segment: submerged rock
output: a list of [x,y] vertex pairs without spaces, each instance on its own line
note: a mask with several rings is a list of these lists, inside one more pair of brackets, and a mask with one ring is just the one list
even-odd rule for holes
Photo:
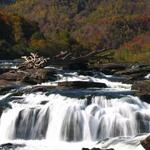
[[63,82],[58,82],[58,87],[66,87],[81,88],[87,88],[96,87],[101,88],[105,88],[108,86],[104,83],[93,82],[81,81],[65,81]]
[[145,150],[150,150],[150,136],[146,137],[143,141],[142,139],[141,144]]

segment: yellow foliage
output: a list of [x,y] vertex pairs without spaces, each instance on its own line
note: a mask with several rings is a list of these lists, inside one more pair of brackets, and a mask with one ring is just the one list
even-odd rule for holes
[[42,40],[36,39],[32,39],[31,42],[31,44],[33,47],[41,49],[41,48],[45,48],[45,47],[47,44],[45,40],[41,39]]

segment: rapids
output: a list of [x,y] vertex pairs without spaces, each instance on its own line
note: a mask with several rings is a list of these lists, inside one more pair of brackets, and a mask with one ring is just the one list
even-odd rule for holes
[[[109,87],[105,89],[94,88],[90,89],[68,89],[45,92],[35,92],[29,94],[25,93],[9,102],[12,108],[5,109],[0,119],[0,144],[8,143],[21,144],[25,146],[16,147],[17,150],[70,150],[68,149],[76,150],[80,150],[84,147],[114,148],[116,150],[144,150],[140,145],[140,140],[150,133],[150,105],[142,101],[137,97],[133,96],[131,89],[131,85],[121,83],[122,78],[101,74],[93,76],[85,75],[79,75],[75,72],[70,72],[66,73],[58,74],[58,81],[44,83],[41,85],[57,85],[58,82],[63,81],[88,81],[104,83]],[[7,93],[6,95],[0,95],[0,101],[5,100],[11,93]]]

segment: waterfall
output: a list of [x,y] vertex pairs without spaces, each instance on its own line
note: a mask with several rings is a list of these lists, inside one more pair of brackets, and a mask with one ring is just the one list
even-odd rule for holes
[[[51,94],[48,96],[38,93],[38,94],[26,95],[24,99],[24,104],[12,103],[12,109],[6,111],[2,114],[0,122],[0,131],[1,135],[0,138],[5,139],[46,139],[53,140],[76,141],[80,141],[89,139],[92,140],[98,140],[107,138],[111,137],[124,136],[134,136],[140,133],[146,133],[150,132],[150,110],[149,112],[150,105],[143,103],[136,97],[128,96],[121,98],[108,99],[104,96],[97,96],[93,97],[90,105],[85,104],[87,99],[78,99],[62,96],[58,94]],[[36,97],[41,97],[41,102],[46,99],[48,100],[47,105],[41,105],[39,101],[36,101]],[[29,96],[31,99],[31,95],[33,96],[31,102],[27,101]]]
[[[75,74],[70,74],[71,77],[68,77],[68,81],[73,80],[81,80],[88,81],[101,82],[106,83],[109,88],[99,90],[106,92],[110,92],[112,96],[103,95],[103,93],[99,95],[97,94],[89,94],[90,89],[82,89],[76,92],[82,92],[88,94],[83,97],[71,97],[63,95],[60,93],[45,93],[39,92],[28,94],[24,94],[18,99],[13,100],[9,102],[12,108],[8,108],[4,110],[1,116],[0,121],[0,142],[3,143],[3,141],[26,141],[26,143],[31,146],[40,144],[36,141],[40,141],[45,149],[46,150],[50,148],[47,146],[50,141],[52,146],[56,147],[51,150],[55,150],[57,149],[62,150],[61,146],[60,147],[54,146],[57,141],[60,145],[64,142],[75,144],[79,150],[78,143],[82,143],[82,148],[84,142],[88,141],[88,144],[109,138],[108,142],[104,142],[103,147],[109,147],[109,143],[111,138],[113,141],[110,145],[111,146],[115,140],[120,141],[119,137],[135,137],[136,135],[150,133],[150,105],[141,101],[139,98],[131,95],[125,94],[120,93],[118,97],[114,96],[117,91],[130,91],[131,85],[123,84],[119,82],[113,82],[107,79],[85,76],[78,76]],[[3,99],[10,93],[2,96],[0,98]],[[63,81],[65,77],[64,76],[58,81]],[[107,76],[110,78],[112,76]],[[75,95],[75,90],[73,94]],[[55,84],[58,82],[57,80]]]

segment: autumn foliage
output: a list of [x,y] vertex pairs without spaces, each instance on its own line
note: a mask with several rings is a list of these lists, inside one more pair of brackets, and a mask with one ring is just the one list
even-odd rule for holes
[[[1,20],[0,22],[0,26],[4,26],[7,33],[6,36],[0,28],[1,33],[0,38],[1,39],[5,39],[5,42],[2,40],[0,42],[1,47],[5,49],[8,47],[15,51],[19,53],[26,52],[37,52],[43,55],[52,57],[61,51],[70,51],[76,55],[83,55],[84,53],[96,50],[100,50],[106,48],[111,49],[115,51],[114,56],[114,61],[123,61],[128,60],[121,55],[126,55],[125,46],[127,44],[131,45],[130,41],[134,42],[135,39],[142,36],[143,41],[144,35],[150,32],[150,0],[133,0],[135,1],[127,0],[106,0],[65,0],[51,0],[17,0],[10,5],[7,5],[3,8],[12,14],[10,15],[4,15],[4,13],[0,16]],[[2,35],[6,37],[1,38]],[[22,49],[22,52],[18,49]],[[138,46],[137,49],[138,52]]]

